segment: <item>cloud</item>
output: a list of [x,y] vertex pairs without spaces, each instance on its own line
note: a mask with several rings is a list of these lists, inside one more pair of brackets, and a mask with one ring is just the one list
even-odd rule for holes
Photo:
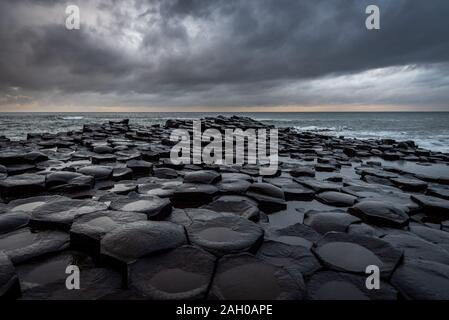
[[[337,0],[333,1],[267,0],[154,0],[116,1],[96,0],[78,1],[81,11],[81,31],[69,31],[64,28],[65,6],[57,1],[5,0],[0,3],[0,98],[0,105],[23,104],[31,103],[29,99],[11,99],[11,88],[17,88],[16,96],[29,97],[35,106],[45,105],[154,106],[223,106],[240,107],[244,106],[374,104],[388,104],[447,107],[448,95],[449,46],[447,16],[449,12],[449,1],[434,0],[431,5],[425,1],[402,0],[393,1]],[[381,31],[368,31],[364,26],[367,4],[378,4],[381,9]]]

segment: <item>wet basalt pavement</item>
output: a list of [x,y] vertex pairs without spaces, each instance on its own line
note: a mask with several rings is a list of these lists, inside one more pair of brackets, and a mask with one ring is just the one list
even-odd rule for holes
[[[259,166],[246,164],[242,166],[175,164],[170,161],[171,146],[170,135],[173,129],[193,130],[191,120],[169,120],[165,125],[137,126],[124,121],[85,125],[81,130],[62,133],[29,134],[26,140],[16,142],[0,137],[0,297],[15,299],[313,299],[449,299],[449,155],[418,148],[413,141],[375,140],[358,140],[279,128],[279,169],[272,176],[259,176]],[[250,128],[272,128],[246,117],[220,117],[203,119],[203,129]],[[65,285],[67,265],[79,266],[81,290],[67,290]],[[380,271],[380,289],[370,290],[366,287],[367,265],[377,265]]]

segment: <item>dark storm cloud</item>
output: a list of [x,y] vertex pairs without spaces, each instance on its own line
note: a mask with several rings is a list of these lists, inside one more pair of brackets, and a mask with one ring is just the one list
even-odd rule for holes
[[[290,103],[313,103],[316,97],[291,91],[285,98],[272,91],[285,92],[284,87],[296,81],[302,84],[298,88],[305,90],[308,81],[361,73],[371,69],[410,65],[417,65],[425,69],[449,63],[449,0],[420,1],[410,0],[385,1],[377,0],[316,0],[312,1],[290,0],[148,0],[120,1],[92,0],[87,7],[84,1],[79,1],[82,19],[81,31],[69,31],[64,28],[64,4],[58,1],[7,0],[0,2],[0,95],[17,86],[22,92],[32,92],[38,95],[53,91],[63,94],[90,93],[124,95],[152,95],[152,99],[164,105],[164,100],[177,100],[180,104],[193,105],[200,103],[215,105],[234,105]],[[381,31],[367,31],[364,25],[366,16],[365,9],[368,4],[378,4],[381,9]],[[433,86],[447,86],[447,74],[442,72],[434,74]],[[390,102],[401,103],[401,94],[396,92]],[[439,91],[434,98],[437,102],[448,97]],[[376,97],[362,96],[366,103],[376,101]],[[410,96],[403,100],[409,104]]]

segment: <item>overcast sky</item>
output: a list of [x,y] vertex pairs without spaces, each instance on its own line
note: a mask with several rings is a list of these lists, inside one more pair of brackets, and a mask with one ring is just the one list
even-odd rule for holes
[[[30,0],[0,0],[0,111],[288,111],[340,111],[449,110],[449,0],[213,0],[143,0],[121,1],[91,0],[74,1]],[[381,29],[368,31],[365,27],[365,7],[374,3],[381,8]],[[67,4],[78,4],[81,15],[81,30],[66,30],[65,25]]]

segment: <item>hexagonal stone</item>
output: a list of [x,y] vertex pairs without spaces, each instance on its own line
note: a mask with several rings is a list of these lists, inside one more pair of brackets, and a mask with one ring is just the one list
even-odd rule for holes
[[178,173],[176,170],[169,168],[154,168],[153,171],[153,175],[158,178],[165,179],[175,179],[178,177]]
[[291,178],[283,177],[276,177],[274,178],[264,178],[263,180],[268,183],[270,183],[282,189],[283,192],[287,201],[296,200],[300,201],[304,201],[313,199],[314,195],[314,191],[305,187],[298,183],[293,181]]
[[49,253],[59,252],[65,249],[69,246],[69,236],[67,233],[58,231],[51,231],[33,232],[28,228],[23,228],[0,236],[0,250],[5,252],[14,264],[20,263]]
[[284,268],[278,267],[257,258],[249,254],[240,254],[227,256],[219,260],[215,276],[209,294],[209,298],[224,300],[295,300],[302,299],[305,295],[305,288],[304,283],[299,282],[289,273]]
[[284,243],[270,240],[264,242],[257,252],[256,258],[257,257],[276,266],[282,267],[289,271],[293,275],[300,275],[309,276],[321,268],[320,264],[310,250],[302,246],[291,245]]
[[244,180],[249,182],[253,182],[253,178],[249,175],[241,173],[235,172],[227,172],[221,174],[222,178],[222,181],[227,181]]
[[121,266],[131,263],[144,256],[165,250],[179,247],[187,243],[185,232],[182,226],[170,222],[148,221],[140,221],[122,225],[116,228],[104,236],[101,241],[101,253],[105,260]]
[[367,290],[365,282],[366,280],[366,276],[360,276],[352,274],[335,272],[333,271],[322,271],[313,275],[307,283],[307,299],[312,300],[396,300],[398,297],[398,292],[390,285],[387,282],[381,281],[379,290]]
[[69,198],[61,196],[55,195],[57,196],[40,196],[14,200],[9,202],[7,208],[8,212],[22,212],[31,213],[42,205],[50,203],[56,201],[65,200],[69,200]]
[[29,214],[21,212],[14,212],[10,213],[0,214],[0,235],[6,233],[19,229],[19,228],[27,226],[29,221]]
[[316,195],[316,199],[323,203],[331,206],[342,207],[348,207],[353,206],[357,199],[357,197],[347,194],[339,192],[331,191],[326,192],[320,193]]
[[[25,299],[27,296],[26,291],[31,288],[40,286],[67,279],[67,274],[65,273],[67,266],[72,265],[78,266],[82,274],[88,268],[94,267],[94,261],[86,254],[73,251],[64,251],[47,255],[22,263],[16,267],[17,271],[24,293]],[[64,282],[63,288],[67,290]]]
[[176,205],[181,206],[186,206],[190,207],[199,206],[211,202],[213,198],[218,192],[217,187],[210,185],[204,184],[200,184],[184,183],[176,188],[172,200]]
[[251,182],[244,180],[234,179],[236,180],[226,179],[228,180],[223,180],[219,182],[216,186],[221,194],[227,195],[238,194],[244,194],[250,186]]
[[218,212],[227,212],[232,213],[256,222],[259,220],[259,214],[260,212],[257,206],[257,202],[247,197],[243,196],[221,196],[217,198],[211,203],[202,207],[202,208]]
[[446,264],[449,264],[449,252],[445,250],[439,246],[425,240],[417,236],[404,234],[390,234],[382,238],[393,246],[404,251],[404,257],[411,259],[419,259],[433,261]]
[[184,178],[184,182],[187,183],[193,183],[212,184],[216,183],[221,179],[221,175],[218,173],[214,171],[210,170],[200,170],[198,171],[190,172],[185,175]]
[[106,210],[108,206],[103,203],[90,200],[83,200],[69,199],[67,200],[60,200],[51,202],[38,207],[32,213],[30,223],[33,227],[46,228],[60,228],[64,230],[69,230],[73,221],[77,216],[98,211]]
[[407,214],[417,212],[419,209],[419,205],[410,199],[410,194],[398,191],[398,189],[393,187],[386,186],[372,185],[367,184],[365,185],[356,185],[352,184],[347,186],[343,187],[341,191],[364,199],[362,200],[371,200],[378,201],[391,204],[399,208]]
[[111,192],[122,195],[125,195],[133,191],[136,191],[137,189],[137,184],[133,181],[123,181],[119,183],[115,183],[113,188],[108,190]]
[[15,270],[13,265],[7,256],[7,255],[0,251],[0,298],[5,299],[12,299],[20,297],[21,291],[19,281]]
[[426,194],[436,197],[444,199],[449,200],[449,189],[436,187],[429,187],[427,190]]
[[[17,271],[23,288],[23,294],[22,298],[25,300],[97,300],[121,290],[122,282],[120,274],[116,271],[108,269],[95,267],[91,258],[84,254],[71,251],[66,251],[61,253],[28,262],[17,267]],[[80,270],[80,289],[74,290],[67,290],[66,285],[67,274],[65,272],[68,265],[76,265]]]
[[329,211],[325,212],[317,211],[307,211],[305,217],[304,224],[309,226],[319,233],[324,235],[328,232],[332,231],[341,232],[346,232],[349,226],[354,223],[360,222],[360,219],[347,213],[335,211]]
[[218,256],[234,253],[238,253],[246,251],[250,251],[254,252],[258,247],[263,239],[264,231],[256,224],[244,218],[234,215],[229,215],[206,220],[194,220],[193,223],[186,228],[191,243],[197,245],[210,252]]
[[153,172],[153,164],[149,162],[141,160],[129,160],[131,161],[127,161],[126,166],[132,170],[134,175],[147,175]]
[[22,197],[26,195],[31,195],[40,193],[45,190],[45,176],[36,174],[22,174],[8,177],[4,179],[0,180],[0,196],[7,198],[12,197]]
[[406,299],[417,300],[449,300],[449,266],[441,263],[423,260],[408,259],[404,259],[404,262],[397,268],[392,277],[391,282],[400,292]]
[[92,188],[94,183],[94,179],[92,176],[74,172],[64,171],[59,171],[48,174],[46,180],[46,187],[54,191],[70,191],[75,190],[88,189]]
[[311,167],[299,166],[290,170],[289,174],[293,177],[315,177],[315,170]]
[[117,160],[117,156],[113,154],[95,154],[90,157],[92,164],[106,164],[115,162]]
[[79,169],[78,170],[79,173],[86,175],[91,176],[95,178],[95,180],[104,180],[109,179],[112,177],[113,169],[112,167],[106,166],[97,165],[94,165],[90,166],[86,166]]
[[388,278],[402,257],[402,251],[397,249],[387,242],[377,238],[363,236],[351,234],[333,232],[329,232],[319,241],[313,249],[320,260],[328,267],[337,271],[340,271],[365,274],[366,267],[370,265],[375,265],[379,267],[382,277]]
[[112,178],[114,181],[118,181],[123,180],[132,179],[132,170],[128,168],[114,168],[113,171]]
[[213,275],[216,257],[199,248],[191,246],[182,246],[167,253],[140,259],[131,266],[130,271],[130,287],[135,289],[144,297],[157,300],[164,299],[174,300],[179,299],[186,300],[206,298],[207,291]]
[[143,213],[118,211],[101,211],[83,215],[75,218],[70,230],[70,239],[72,248],[86,251],[98,255],[100,254],[100,241],[105,234],[122,225],[128,223],[147,220],[147,215]]
[[287,244],[289,245],[300,246],[310,249],[314,243],[320,239],[320,235],[314,230],[312,228],[301,223],[297,223],[283,228],[277,229],[270,229],[266,237],[268,239]]
[[341,188],[341,186],[335,183],[323,181],[319,181],[314,179],[306,178],[297,178],[293,180],[295,181],[318,193],[329,191],[332,191],[339,192]]
[[408,191],[417,192],[426,190],[428,186],[428,183],[418,179],[402,177],[397,177],[399,178],[393,178],[389,180],[396,186],[404,190]]
[[449,233],[444,231],[432,228],[422,225],[410,225],[410,231],[415,234],[427,241],[436,244],[445,249],[449,252]]
[[348,212],[360,218],[367,223],[371,223],[382,226],[397,227],[402,227],[408,224],[409,216],[400,208],[390,203],[374,200],[363,200],[352,207],[348,209]]
[[259,204],[259,208],[266,213],[271,213],[283,210],[285,210],[287,207],[285,200],[284,192],[279,188],[271,184],[267,183],[254,183],[247,189],[246,195],[250,197],[255,199]]
[[411,195],[411,199],[417,203],[427,214],[434,216],[440,217],[444,219],[449,217],[449,200],[447,200],[431,196],[419,195]]
[[172,197],[179,186],[182,185],[182,181],[176,180],[157,180],[150,183],[139,184],[138,189],[138,193],[146,195],[151,195],[160,197],[165,198]]
[[156,196],[143,196],[139,197],[128,198],[126,197],[116,199],[118,200],[113,200],[110,205],[110,209],[117,211],[123,211],[145,213],[150,220],[162,220],[170,214],[172,209],[171,203],[169,199],[165,198],[160,198]]

